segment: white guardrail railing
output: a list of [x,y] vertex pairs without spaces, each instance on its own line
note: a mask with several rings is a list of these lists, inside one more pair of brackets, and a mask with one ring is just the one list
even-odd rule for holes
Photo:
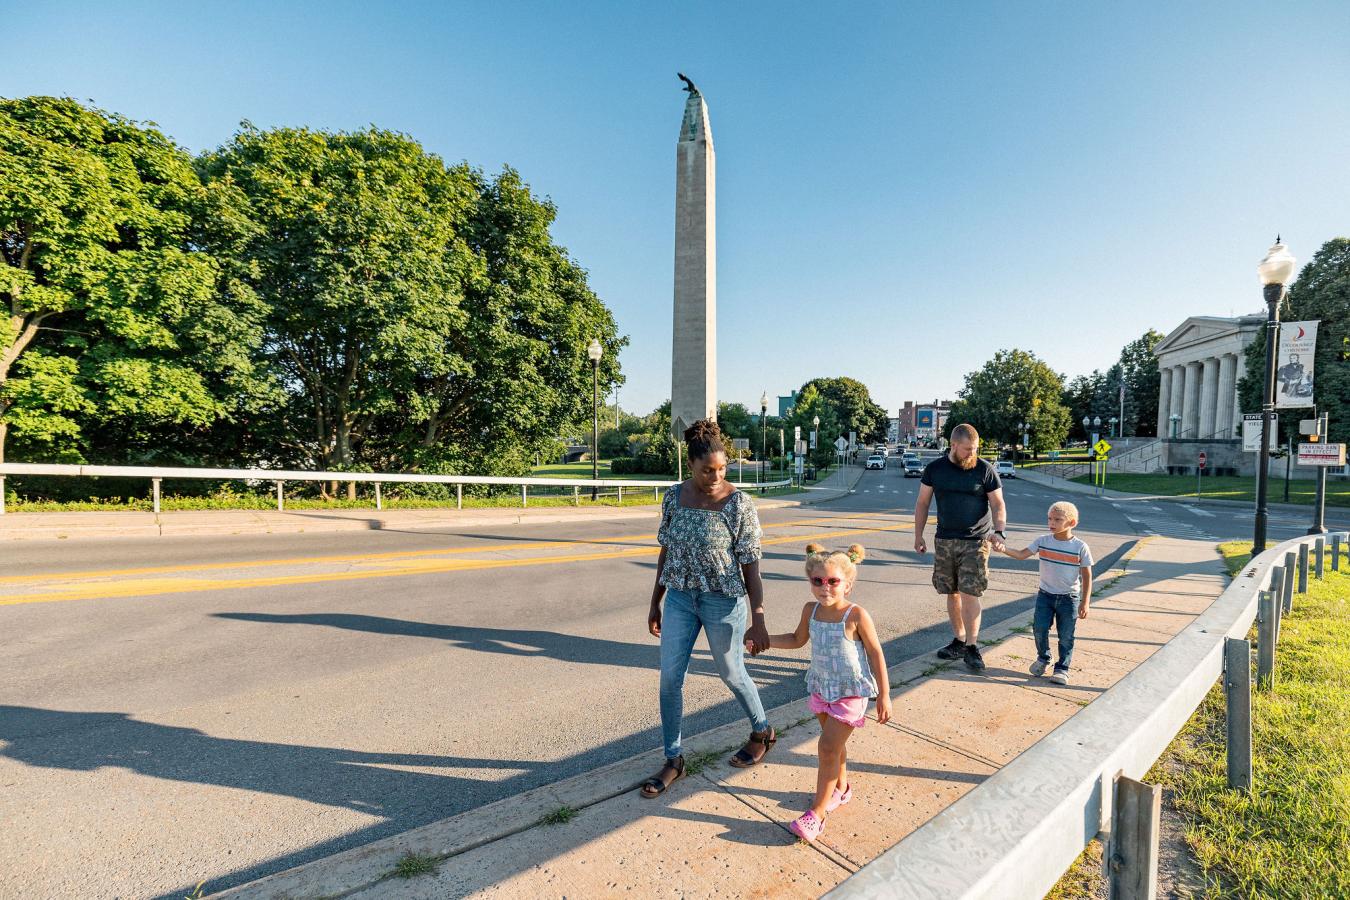
[[[680,482],[671,480],[601,479],[596,480],[537,477],[503,478],[490,476],[340,472],[318,472],[260,469],[225,469],[48,464],[0,463],[0,515],[4,514],[4,481],[6,476],[108,477],[145,479],[150,481],[154,513],[160,512],[160,486],[163,479],[237,480],[274,483],[278,510],[284,510],[284,482],[358,482],[375,484],[376,509],[383,509],[382,485],[401,483],[443,484],[456,486],[456,508],[462,508],[464,485],[520,486],[522,505],[528,505],[529,487],[552,488],[573,488],[573,500],[579,503],[581,489],[616,489],[621,502],[624,489],[652,489],[656,491]],[[759,491],[791,485],[791,478],[776,481],[755,483],[732,482],[738,489]]]
[[[831,900],[866,898],[960,898],[964,900],[1013,900],[1044,897],[1094,838],[1108,834],[1112,817],[1113,782],[1118,774],[1141,780],[1224,673],[1225,638],[1245,639],[1257,615],[1260,592],[1279,590],[1285,576],[1279,567],[1289,553],[1322,539],[1333,540],[1338,555],[1346,534],[1329,534],[1291,539],[1258,555],[1191,624],[1091,704],[825,896]],[[1307,549],[1301,563],[1306,577]]]

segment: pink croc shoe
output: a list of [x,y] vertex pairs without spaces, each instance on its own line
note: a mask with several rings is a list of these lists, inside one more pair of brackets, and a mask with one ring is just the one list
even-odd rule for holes
[[832,793],[832,797],[827,803],[825,808],[826,812],[832,812],[840,806],[848,804],[852,797],[852,787],[850,782],[842,793],[835,789]]
[[822,833],[825,823],[817,817],[812,810],[808,810],[788,825],[789,829],[800,838],[808,842],[813,842]]

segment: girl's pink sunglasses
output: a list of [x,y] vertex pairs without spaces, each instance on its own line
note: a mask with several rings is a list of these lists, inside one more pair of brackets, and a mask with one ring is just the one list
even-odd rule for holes
[[818,587],[827,585],[833,587],[839,585],[843,580],[838,577],[831,577],[827,578],[816,576],[810,576],[811,585]]

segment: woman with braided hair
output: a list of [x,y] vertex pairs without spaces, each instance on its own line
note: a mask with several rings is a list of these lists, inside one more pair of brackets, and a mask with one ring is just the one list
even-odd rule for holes
[[726,481],[727,451],[717,424],[704,418],[685,431],[690,477],[665,491],[658,537],[661,548],[648,619],[649,632],[660,639],[660,699],[665,765],[641,786],[643,797],[657,797],[685,772],[681,743],[684,681],[697,635],[703,630],[718,673],[744,709],[753,730],[747,744],[730,759],[730,765],[743,768],[758,764],[777,739],[767,720],[757,689],[743,664],[746,644],[754,655],[768,648],[769,636],[765,623],[759,561],[761,557],[761,528],[753,501]]

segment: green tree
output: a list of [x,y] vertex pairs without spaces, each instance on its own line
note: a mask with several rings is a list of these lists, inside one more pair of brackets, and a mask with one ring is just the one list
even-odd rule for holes
[[227,183],[204,187],[193,169],[191,158],[157,130],[68,99],[31,97],[0,101],[0,299],[9,315],[0,320],[0,461],[12,436],[12,448],[30,459],[124,462],[180,457],[218,458],[204,436],[212,425],[249,409],[260,391],[249,353],[259,338],[261,310],[229,255],[250,230],[237,192]]
[[552,447],[556,435],[591,419],[592,389],[586,344],[598,337],[605,350],[599,369],[602,393],[619,380],[617,354],[627,340],[617,336],[611,315],[586,284],[585,274],[548,235],[555,208],[535,198],[512,169],[491,180],[464,164],[450,167],[403,135],[372,128],[347,134],[290,128],[262,131],[246,124],[229,144],[202,158],[200,168],[209,183],[234,183],[246,196],[257,233],[244,254],[255,289],[268,306],[264,359],[282,389],[282,399],[254,432],[258,453],[265,447],[285,461],[333,470],[360,468],[509,473],[526,472],[535,455]]
[[[1287,293],[1281,309],[1281,321],[1320,320],[1314,362],[1316,411],[1329,413],[1330,442],[1350,442],[1350,238],[1335,238],[1326,242],[1303,268]],[[1259,412],[1262,406],[1262,389],[1265,367],[1265,329],[1263,325],[1245,354],[1245,375],[1239,380],[1239,400],[1244,411]],[[1312,408],[1281,411],[1278,434],[1285,440],[1298,440],[1298,421],[1312,417]]]
[[[856,432],[860,441],[870,443],[885,439],[890,421],[885,409],[873,401],[867,387],[855,379],[847,377],[811,379],[802,385],[792,414],[787,421],[802,426],[804,435],[808,433],[814,417],[820,416],[820,432],[822,444],[830,444],[837,437]],[[831,446],[828,453],[835,452]]]
[[948,417],[945,433],[949,438],[952,427],[963,422],[974,425],[983,439],[1005,444],[1021,444],[1020,423],[1030,425],[1030,444],[1035,453],[1060,447],[1069,432],[1069,411],[1063,403],[1064,379],[1032,353],[1015,349],[1000,351],[980,369],[967,375],[964,386]]
[[1090,418],[1099,407],[1100,398],[1106,395],[1106,376],[1098,370],[1094,370],[1090,375],[1076,377],[1067,384],[1062,394],[1062,402],[1068,411],[1070,420],[1070,430],[1068,436],[1076,440],[1087,440],[1090,436],[1090,430],[1085,430],[1080,422],[1085,416]]
[[1118,363],[1125,390],[1125,413],[1121,433],[1127,436],[1156,436],[1159,407],[1160,373],[1157,358],[1152,351],[1165,335],[1151,328],[1138,338],[1124,346]]

